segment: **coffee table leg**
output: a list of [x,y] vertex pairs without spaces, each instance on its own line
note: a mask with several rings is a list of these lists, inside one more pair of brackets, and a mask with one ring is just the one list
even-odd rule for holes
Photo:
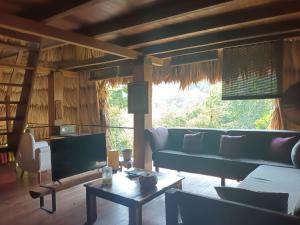
[[93,224],[96,221],[97,217],[97,211],[96,196],[88,192],[87,190],[86,195],[86,204],[87,216],[87,220],[86,224],[89,225]]
[[129,225],[142,225],[142,206],[131,206],[133,207],[129,207]]

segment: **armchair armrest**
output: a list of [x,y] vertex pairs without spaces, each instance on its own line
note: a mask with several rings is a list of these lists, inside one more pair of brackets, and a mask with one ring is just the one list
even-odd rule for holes
[[45,141],[38,141],[40,142],[36,142],[35,141],[34,146],[35,149],[45,147],[50,145]]
[[39,166],[38,172],[39,171],[43,171],[50,170],[51,168],[51,153],[50,146],[45,146],[43,147],[42,147],[35,149],[35,158],[37,159]]
[[150,144],[152,151],[157,151],[165,148],[167,144],[168,136],[168,129],[164,127],[160,127],[158,128],[154,128],[146,129],[145,131],[145,135],[146,139]]

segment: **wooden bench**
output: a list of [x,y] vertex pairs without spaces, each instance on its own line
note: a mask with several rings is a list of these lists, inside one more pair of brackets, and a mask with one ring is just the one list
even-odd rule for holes
[[[40,199],[40,208],[46,211],[46,212],[53,213],[56,211],[56,192],[84,183],[93,180],[97,179],[102,177],[102,173],[98,170],[94,171],[90,171],[73,176],[66,178],[61,180],[61,182],[52,183],[50,184],[40,185],[34,188],[29,191],[30,196],[35,199],[38,198]],[[51,194],[52,202],[52,209],[48,209],[44,207],[44,196],[49,195],[47,194]]]

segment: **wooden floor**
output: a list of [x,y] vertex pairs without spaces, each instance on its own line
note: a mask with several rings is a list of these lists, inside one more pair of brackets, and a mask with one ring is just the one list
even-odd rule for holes
[[[85,195],[85,190],[83,186],[79,185],[74,187],[57,193],[57,212],[54,214],[49,214],[44,211],[39,209],[39,200],[30,198],[28,191],[32,186],[36,184],[36,177],[26,174],[22,180],[16,177],[13,165],[9,166],[0,166],[0,225],[48,225],[52,224],[59,225],[84,225],[86,220]],[[97,198],[98,214],[98,218],[95,224],[100,225],[128,225],[128,210],[126,207]],[[217,197],[214,186],[220,186],[220,178],[206,176],[181,172],[180,175],[185,176],[183,183],[183,190],[187,190],[196,193]],[[165,225],[165,212],[164,196],[160,196],[143,206],[143,225]],[[238,183],[236,181],[226,180],[226,185],[235,187]],[[163,172],[177,174],[177,171],[165,170],[160,169]],[[43,174],[43,180],[49,179],[49,175]],[[46,205],[50,203],[50,198],[46,197]]]

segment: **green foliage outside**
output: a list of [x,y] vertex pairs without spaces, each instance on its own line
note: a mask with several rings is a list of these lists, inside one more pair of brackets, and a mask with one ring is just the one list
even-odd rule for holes
[[[109,122],[111,127],[133,127],[132,119],[132,115],[127,113],[127,86],[123,85],[116,88],[109,88],[108,93],[109,99],[108,97],[109,111]],[[111,144],[111,147],[119,151],[128,148],[132,149],[133,139],[133,130],[129,129],[113,128],[108,129],[108,138]]]
[[273,101],[269,99],[261,100],[237,100],[225,101],[221,99],[221,84],[214,85],[211,85],[208,96],[203,103],[188,106],[183,109],[176,112],[168,112],[155,122],[154,126],[179,127],[195,127],[241,129],[267,129],[271,119]]
[[[163,100],[163,95],[169,92],[174,86],[170,85],[162,91],[154,87],[153,94],[153,127],[161,126],[172,127],[187,127],[191,128],[196,127],[210,128],[255,129],[267,129],[271,119],[271,115],[273,108],[273,100],[269,99],[261,100],[239,100],[225,101],[221,100],[221,84],[209,85],[200,83],[199,85],[195,85],[185,93],[175,90],[178,96],[171,95]],[[120,86],[117,88],[109,88],[109,114],[110,126],[133,127],[133,119],[132,114],[127,114],[127,86]],[[112,128],[109,131],[109,138],[114,149],[121,150],[127,148],[132,148],[133,140],[133,130]],[[193,94],[200,93],[198,97]]]

